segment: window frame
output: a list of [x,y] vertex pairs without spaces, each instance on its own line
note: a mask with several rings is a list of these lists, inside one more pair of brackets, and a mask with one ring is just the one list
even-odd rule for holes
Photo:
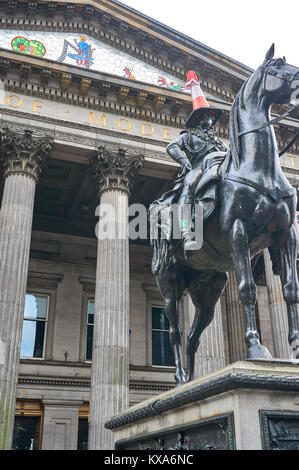
[[27,295],[33,295],[39,297],[46,297],[47,299],[47,305],[46,318],[45,320],[41,319],[36,319],[28,317],[26,319],[25,314],[25,303],[24,306],[24,311],[22,325],[22,333],[23,331],[23,326],[25,321],[32,321],[36,322],[36,325],[38,321],[46,323],[45,324],[45,326],[43,342],[42,355],[41,357],[27,356],[22,356],[21,353],[22,341],[22,337],[21,340],[20,355],[20,359],[27,360],[27,359],[34,360],[45,360],[46,352],[46,340],[48,333],[49,314],[50,306],[50,299],[51,295],[48,293],[44,293],[38,292],[35,290],[27,290],[25,294],[25,300]]
[[82,295],[81,318],[80,336],[79,357],[79,361],[83,363],[92,364],[92,359],[86,359],[87,336],[88,306],[88,301],[92,301],[95,302],[95,285],[96,281],[95,278],[91,278],[80,276],[79,281],[82,286]]
[[[87,337],[88,325],[92,325],[88,322],[88,304],[89,302],[93,302],[95,306],[95,297],[90,294],[85,295],[86,299],[85,306],[86,304],[85,311],[85,353],[85,362],[88,363],[92,363],[92,356],[90,360],[87,357]],[[93,334],[94,332],[94,321],[93,323]]]
[[[165,308],[164,302],[158,287],[155,285],[147,283],[143,283],[143,288],[146,294],[146,366],[156,370],[173,371],[175,370],[175,366],[169,366],[153,365],[152,362],[152,308],[155,307],[161,308]],[[185,344],[186,339],[184,334],[186,327],[186,308],[184,300],[185,295],[183,295],[179,303],[179,309],[181,313],[180,318],[180,324],[182,332],[182,348],[183,358],[182,356],[184,367],[186,363]]]
[[[153,356],[152,352],[153,344],[153,334],[152,336],[153,331],[166,333],[167,331],[169,335],[169,329],[167,330],[153,328],[152,323],[153,308],[163,309],[165,312],[165,306],[161,305],[161,302],[159,306],[156,302],[152,302],[151,309],[151,344],[152,348],[151,349],[151,366],[154,367],[165,367],[163,368],[175,367],[175,363],[172,365],[153,364]],[[165,316],[167,315],[164,312]]]
[[[26,294],[46,295],[49,296],[47,329],[44,340],[44,349],[42,358],[19,357],[21,361],[44,361],[53,359],[54,337],[54,329],[56,313],[56,307],[57,291],[59,283],[63,280],[64,274],[29,271],[27,285]],[[23,322],[24,320],[24,311],[23,313]],[[24,308],[25,310],[25,303]]]

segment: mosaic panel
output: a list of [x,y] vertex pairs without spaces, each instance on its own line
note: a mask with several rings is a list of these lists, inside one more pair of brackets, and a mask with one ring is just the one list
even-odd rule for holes
[[145,63],[138,59],[128,54],[89,36],[80,36],[73,33],[44,32],[16,30],[12,31],[8,30],[0,30],[0,43],[2,48],[15,51],[19,53],[39,57],[88,69],[107,73],[133,80],[135,80],[183,92],[190,92],[185,88],[185,84],[174,77],[169,75],[155,67]]

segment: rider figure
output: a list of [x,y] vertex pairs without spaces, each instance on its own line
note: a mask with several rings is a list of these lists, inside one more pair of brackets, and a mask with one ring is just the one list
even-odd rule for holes
[[193,102],[193,111],[187,120],[185,126],[188,130],[182,131],[178,139],[168,145],[166,151],[174,160],[182,165],[183,169],[177,181],[182,183],[176,188],[180,195],[178,201],[181,216],[180,221],[181,232],[185,251],[192,250],[196,246],[196,242],[191,240],[192,236],[191,231],[191,210],[182,211],[185,204],[193,205],[194,199],[194,192],[201,178],[203,171],[209,164],[205,157],[211,153],[210,160],[214,157],[219,158],[219,152],[226,152],[228,147],[218,138],[213,128],[214,125],[222,113],[221,109],[209,107],[202,92],[197,78],[194,72],[188,72],[187,86],[191,87]]

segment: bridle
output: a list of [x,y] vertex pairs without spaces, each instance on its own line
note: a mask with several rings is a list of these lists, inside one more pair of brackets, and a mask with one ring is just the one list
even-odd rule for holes
[[[269,121],[267,121],[263,124],[259,126],[239,133],[238,136],[239,138],[250,133],[256,132],[262,129],[266,128],[279,122],[289,116],[293,111],[299,107],[299,103],[296,105],[292,105],[286,112],[279,116]],[[263,80],[264,86],[268,75],[274,76],[282,80],[285,80],[291,82],[295,79],[299,79],[299,72],[294,73],[294,74],[286,72],[282,72],[278,70],[273,65],[266,68],[264,73]],[[283,150],[279,153],[279,157],[286,153],[299,137],[299,130]]]

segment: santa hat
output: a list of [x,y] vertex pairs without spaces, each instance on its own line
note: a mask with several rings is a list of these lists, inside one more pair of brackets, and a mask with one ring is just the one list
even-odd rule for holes
[[193,111],[188,118],[185,123],[185,127],[190,128],[196,127],[199,123],[202,117],[207,114],[211,115],[214,119],[214,125],[224,111],[219,108],[210,107],[203,93],[201,88],[200,83],[194,71],[189,71],[187,77],[186,87],[190,89],[192,98]]

